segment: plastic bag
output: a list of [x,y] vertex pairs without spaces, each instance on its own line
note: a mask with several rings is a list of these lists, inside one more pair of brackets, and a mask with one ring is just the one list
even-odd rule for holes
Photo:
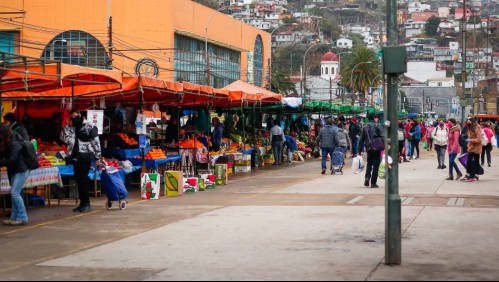
[[427,140],[425,140],[423,145],[423,149],[428,149],[428,144]]
[[385,179],[386,169],[386,163],[384,159],[384,157],[379,167],[378,177],[381,179]]
[[353,158],[352,165],[352,171],[354,174],[358,174],[364,171],[365,167],[365,164],[363,158],[360,156],[355,156],[357,157]]

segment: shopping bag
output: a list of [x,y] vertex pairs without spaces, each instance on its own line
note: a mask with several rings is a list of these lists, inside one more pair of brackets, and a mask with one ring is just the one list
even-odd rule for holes
[[497,148],[498,145],[497,140],[495,136],[494,135],[491,139],[491,142],[492,146]]
[[385,168],[386,170],[386,163],[384,157],[379,167],[379,170],[378,175],[379,179],[385,179],[386,173]]
[[9,194],[11,189],[10,182],[8,178],[8,174],[6,170],[1,170],[0,173],[0,195],[7,194]]
[[427,140],[425,140],[423,145],[423,149],[428,149],[428,144]]
[[362,172],[364,170],[365,166],[363,158],[361,156],[357,156],[353,159],[352,164],[352,171],[354,174],[358,174]]
[[460,163],[465,167],[463,168],[467,168],[468,158],[468,154],[466,153],[464,154],[458,158]]

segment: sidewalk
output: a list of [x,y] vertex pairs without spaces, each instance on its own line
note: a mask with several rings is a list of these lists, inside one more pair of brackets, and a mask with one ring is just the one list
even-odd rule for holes
[[[445,181],[448,171],[436,169],[436,158],[433,152],[424,151],[421,159],[400,165],[400,191],[402,202],[402,266],[384,266],[385,206],[384,188],[373,189],[363,187],[363,176],[350,173],[350,162],[346,165],[344,175],[320,175],[320,162],[314,161],[282,166],[235,177],[229,185],[218,187],[214,190],[173,198],[164,198],[157,201],[142,201],[137,199],[137,193],[131,193],[130,203],[125,211],[103,209],[104,198],[92,199],[94,210],[86,215],[67,212],[72,204],[29,210],[30,224],[22,229],[0,225],[0,241],[2,252],[0,276],[5,280],[303,280],[499,280],[499,242],[499,202],[498,167],[485,168],[486,174],[476,183]],[[493,166],[499,159],[498,150],[493,150]]]

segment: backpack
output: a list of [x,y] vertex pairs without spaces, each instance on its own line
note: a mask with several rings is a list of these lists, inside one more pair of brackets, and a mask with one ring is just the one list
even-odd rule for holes
[[404,141],[405,139],[405,134],[404,130],[400,129],[398,131],[398,141]]
[[16,131],[18,130],[14,130],[14,135],[17,140],[16,141],[20,142],[22,147],[22,152],[24,159],[25,162],[28,168],[28,169],[33,170],[39,168],[39,164],[37,154],[35,149],[33,145],[30,141],[26,140],[24,140],[22,136],[17,132]]
[[29,169],[32,170],[39,168],[39,164],[37,155],[35,149],[33,145],[30,141],[24,140],[19,141],[20,142],[22,147],[22,153],[26,164]]

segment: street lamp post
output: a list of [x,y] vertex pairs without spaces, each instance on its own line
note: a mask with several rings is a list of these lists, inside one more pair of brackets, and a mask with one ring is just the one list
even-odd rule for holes
[[[58,42],[66,43],[68,41],[65,39],[56,39],[51,42],[50,51],[50,60],[55,60],[55,43]],[[61,45],[61,53],[62,51],[62,43]]]
[[301,94],[303,99],[305,97],[306,87],[306,57],[308,52],[314,47],[316,47],[322,45],[331,45],[328,43],[319,43],[309,47],[306,51],[303,58],[303,70],[302,88]]
[[211,21],[215,14],[219,12],[228,8],[228,6],[224,6],[214,11],[210,16],[206,24],[205,29],[205,50],[206,70],[206,76],[207,80],[206,85],[209,86],[210,86],[211,82],[210,71],[210,65],[208,49],[208,28]]
[[[271,90],[271,73],[272,75],[271,55],[270,55],[268,60],[268,68],[269,72],[268,77],[268,84],[267,89]],[[272,51],[272,36],[274,33],[275,32],[282,27],[286,26],[295,25],[297,24],[293,23],[290,23],[292,24],[284,24],[280,26],[279,26],[273,30],[272,31],[270,34],[270,48],[268,49],[271,53]],[[291,65],[292,63],[292,58],[291,60]]]

